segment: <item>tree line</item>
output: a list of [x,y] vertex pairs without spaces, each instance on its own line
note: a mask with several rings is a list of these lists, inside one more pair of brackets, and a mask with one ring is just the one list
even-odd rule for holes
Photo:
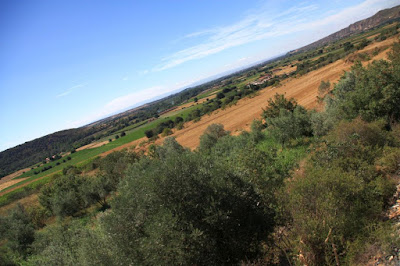
[[[22,263],[29,265],[196,265],[275,264],[342,265],[367,264],[370,257],[380,253],[398,260],[399,236],[393,233],[392,222],[383,218],[395,189],[392,177],[399,171],[400,155],[400,70],[400,44],[396,43],[389,57],[389,61],[378,61],[365,67],[357,63],[334,87],[325,97],[326,110],[319,113],[307,110],[292,99],[277,95],[267,103],[260,120],[252,122],[251,131],[233,137],[221,124],[210,125],[201,137],[199,146],[194,152],[184,148],[173,138],[166,138],[162,146],[153,146],[147,153],[117,152],[93,161],[88,167],[98,169],[95,176],[83,176],[79,168],[71,167],[43,188],[39,196],[40,206],[32,209],[18,207],[0,221],[0,233],[4,241],[1,247],[0,263],[6,265]],[[48,216],[57,216],[58,220],[46,226]],[[296,158],[299,150],[303,150],[302,162]]]

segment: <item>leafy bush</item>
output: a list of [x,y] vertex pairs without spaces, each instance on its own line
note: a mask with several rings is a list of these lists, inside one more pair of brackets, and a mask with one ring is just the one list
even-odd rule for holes
[[270,118],[274,118],[279,116],[281,112],[281,108],[288,111],[293,112],[296,106],[297,106],[297,102],[293,99],[294,98],[287,100],[283,94],[275,94],[274,99],[270,98],[268,101],[268,105],[265,110],[264,108],[263,110],[262,117],[265,119]]
[[128,170],[127,177],[121,185],[118,195],[112,205],[113,212],[102,218],[102,226],[111,237],[109,240],[121,254],[118,259],[120,264],[196,264],[200,265],[209,264],[234,264],[245,259],[251,259],[258,255],[261,250],[261,242],[266,240],[273,227],[273,216],[271,211],[254,190],[252,185],[244,181],[227,168],[206,159],[199,154],[184,152],[182,153],[170,153],[163,161],[143,159]]
[[268,129],[277,140],[283,145],[291,139],[293,139],[304,136],[311,136],[312,132],[310,120],[310,116],[306,109],[300,106],[296,106],[292,112],[285,109],[281,109],[279,115],[275,117],[265,119],[268,126]]
[[384,118],[389,126],[393,126],[395,122],[400,121],[400,91],[397,89],[400,83],[399,67],[400,59],[400,44],[396,43],[393,47],[392,51],[389,56],[390,62],[382,60],[375,61],[366,68],[359,63],[352,67],[352,71],[344,75],[340,81],[335,87],[333,91],[333,95],[328,102],[328,109],[337,109],[337,115],[343,118],[352,119],[360,115],[364,120],[371,121]]
[[293,219],[293,231],[299,241],[298,248],[308,264],[319,265],[339,263],[343,262],[349,242],[353,241],[365,233],[365,228],[378,222],[384,205],[393,188],[386,179],[378,178],[368,183],[350,173],[337,168],[330,168],[328,172],[325,168],[314,167],[307,170],[306,176],[288,184],[288,189],[290,197],[288,208]]
[[171,129],[169,128],[164,128],[162,132],[162,137],[165,137],[171,135],[173,133]]
[[85,180],[82,178],[75,175],[68,175],[66,176],[61,176],[57,178],[52,182],[43,187],[39,196],[39,201],[43,207],[55,215],[63,217],[73,215],[77,212],[81,210],[85,207],[85,203],[80,190],[80,187],[84,184]]
[[24,257],[30,253],[30,247],[34,240],[34,226],[28,214],[25,209],[22,205],[18,204],[15,208],[12,209],[8,215],[4,218],[0,219],[0,239],[7,239],[7,245],[11,250],[15,252],[20,256]]
[[211,125],[207,127],[207,128],[203,134],[200,138],[200,140],[199,151],[204,152],[210,151],[211,148],[217,143],[218,139],[229,134],[229,132],[224,130],[224,126],[221,124],[211,124]]

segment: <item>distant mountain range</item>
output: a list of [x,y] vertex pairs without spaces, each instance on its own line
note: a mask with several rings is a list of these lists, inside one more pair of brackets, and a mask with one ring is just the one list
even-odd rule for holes
[[357,22],[352,24],[347,27],[319,40],[301,48],[294,51],[296,52],[302,52],[308,50],[328,44],[350,36],[356,34],[366,31],[379,26],[386,23],[400,19],[400,5],[399,5],[392,8],[388,9],[381,10],[371,17]]
[[[85,141],[89,142],[102,132],[116,128],[119,122],[124,118],[135,115],[137,113],[144,113],[155,114],[159,110],[164,110],[170,108],[171,101],[175,103],[179,100],[188,99],[210,86],[214,83],[222,80],[234,74],[226,72],[201,81],[202,85],[192,84],[193,87],[183,90],[174,94],[134,108],[125,111],[108,117],[79,128],[60,131],[19,145],[1,152],[0,153],[0,178],[14,171],[28,166],[40,161],[49,156],[73,149],[74,145],[79,142],[83,145]],[[291,52],[300,52],[324,45],[373,28],[386,23],[400,19],[400,5],[398,6],[380,11],[371,17],[354,23],[349,26],[322,39]],[[231,71],[236,74],[248,68],[249,66]],[[272,59],[275,60],[280,57]],[[253,66],[258,64],[256,62]]]

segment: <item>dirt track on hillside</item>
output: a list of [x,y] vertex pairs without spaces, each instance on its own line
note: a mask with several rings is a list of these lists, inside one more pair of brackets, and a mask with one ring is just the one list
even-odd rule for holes
[[[19,170],[0,179],[0,188],[1,186],[1,185],[8,182],[16,177],[17,177],[30,170],[30,168],[27,168]],[[1,192],[1,188],[0,190]]]
[[[235,105],[224,110],[218,110],[209,115],[203,116],[199,122],[193,122],[185,123],[184,129],[177,131],[172,134],[180,144],[191,149],[195,149],[199,144],[199,138],[210,124],[215,123],[219,123],[224,125],[225,129],[231,131],[234,135],[243,130],[248,130],[253,119],[259,119],[262,112],[262,108],[266,107],[267,101],[277,93],[285,94],[287,98],[295,98],[298,103],[304,106],[308,109],[316,109],[318,110],[322,108],[318,103],[317,99],[319,86],[321,81],[328,81],[332,84],[338,81],[345,71],[349,71],[353,64],[345,58],[297,78],[291,78],[282,82],[281,86],[273,88],[268,87],[259,92],[258,96],[251,98],[245,98],[241,100]],[[382,51],[368,62],[363,62],[363,66],[375,60],[386,59],[389,49],[383,50],[382,48],[387,48],[399,37],[395,36],[391,38],[381,42],[371,44],[359,52],[366,52],[371,53],[378,46]],[[124,149],[147,150],[148,144],[139,147],[141,142],[147,141],[147,138],[142,138],[126,144],[101,154],[99,156],[105,156],[110,153]],[[162,144],[164,137],[156,140],[156,144]],[[6,192],[8,193],[13,190],[26,185],[24,184]]]
[[[185,123],[185,128],[172,134],[180,144],[191,149],[195,149],[199,144],[199,138],[210,124],[215,123],[219,123],[224,125],[225,129],[231,131],[234,135],[243,130],[248,130],[253,119],[260,119],[262,108],[266,107],[267,101],[277,93],[281,94],[285,94],[287,98],[295,98],[298,103],[309,109],[315,109],[320,110],[322,107],[317,100],[319,84],[323,81],[328,81],[332,84],[338,81],[345,71],[349,71],[353,64],[345,58],[297,78],[291,78],[283,82],[280,87],[271,88],[269,87],[259,92],[258,96],[251,98],[245,98],[241,100],[235,105],[224,110],[218,110],[209,115],[202,116],[201,121]],[[136,150],[146,150],[148,144],[141,147],[137,146],[141,142],[146,141],[146,137],[132,142],[100,155],[103,156],[115,151],[136,146]],[[371,53],[375,47],[388,47],[394,42],[396,38],[391,38],[382,42],[373,44],[358,52],[366,52]],[[383,59],[387,58],[388,49],[381,52],[369,61],[362,64],[365,65],[375,60]],[[154,143],[159,144],[163,143],[164,138],[160,138]]]
[[[347,71],[351,68],[352,64],[345,63],[346,59],[343,59],[311,72],[298,78],[292,78],[283,82],[281,86],[276,88],[267,88],[261,91],[258,96],[251,98],[246,98],[239,101],[235,106],[222,110],[217,110],[211,115],[203,116],[199,122],[195,123],[192,122],[185,124],[185,128],[173,134],[181,145],[194,149],[199,145],[199,138],[210,124],[215,123],[223,124],[225,128],[233,133],[243,130],[248,130],[253,119],[259,119],[262,112],[262,108],[266,108],[267,101],[277,93],[285,94],[287,98],[295,98],[298,103],[308,109],[321,108],[318,104],[317,98],[318,94],[318,88],[322,80],[328,81],[332,84],[338,81],[345,71]],[[395,37],[382,42],[374,43],[359,52],[370,52],[377,47],[387,47],[395,41]],[[369,61],[363,64],[366,64],[372,61],[387,58],[388,49],[380,53]],[[158,139],[157,144],[163,141]]]

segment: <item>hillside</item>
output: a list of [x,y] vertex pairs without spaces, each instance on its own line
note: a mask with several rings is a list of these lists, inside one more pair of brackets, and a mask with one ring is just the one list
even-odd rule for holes
[[0,152],[0,179],[5,176],[13,172],[22,168],[30,167],[45,160],[46,158],[50,158],[54,155],[67,153],[105,137],[107,137],[124,128],[140,124],[164,112],[172,107],[180,104],[221,81],[221,78],[198,86],[189,88],[159,100],[149,103],[143,105],[103,119],[82,127],[65,130],[53,133],[24,143],[4,151]]
[[[39,187],[24,190],[19,205],[13,202],[0,209],[0,215],[9,210],[8,215],[0,216],[0,265],[17,265],[22,262],[27,265],[164,265],[298,265],[398,265],[400,240],[398,232],[398,205],[390,206],[398,202],[398,179],[400,156],[400,126],[399,91],[386,89],[399,85],[398,69],[400,60],[398,34],[386,40],[375,42],[332,63],[301,75],[293,75],[280,83],[261,89],[236,103],[203,116],[198,120],[185,123],[185,128],[175,131],[174,138],[150,138],[137,146],[130,142],[126,149],[95,159],[88,164],[71,166]],[[276,67],[276,72],[291,71],[293,61]],[[327,105],[317,113],[309,109],[319,106],[321,98],[325,98]],[[252,123],[250,131],[239,133],[240,129],[247,129],[252,118],[265,120]],[[333,86],[320,90],[325,81],[336,82]],[[354,58],[363,58],[362,63],[354,64]],[[193,151],[181,145],[198,148]],[[250,84],[260,79],[257,75]],[[174,110],[163,115],[173,115]],[[201,106],[193,102],[192,107]],[[231,135],[226,129],[234,130]]]
[[400,23],[396,22],[336,41],[331,45],[285,56],[252,67],[93,123],[81,128],[58,132],[21,145],[2,153],[5,169],[15,167],[21,154],[31,161],[37,160],[34,155],[60,155],[6,176],[0,180],[0,265],[379,265],[400,265],[399,207],[400,185]]
[[350,36],[356,34],[366,31],[379,26],[385,23],[391,22],[396,20],[400,18],[400,5],[389,9],[381,10],[371,17],[357,22],[352,24],[347,27],[319,40],[301,48],[298,49],[294,52],[300,52],[323,46],[328,44]]
[[[114,134],[120,132],[126,128],[134,128],[148,122],[152,119],[181,104],[189,102],[193,97],[213,88],[217,88],[227,84],[224,83],[231,78],[247,72],[269,63],[277,62],[285,57],[280,57],[270,61],[264,62],[257,66],[246,69],[201,85],[186,89],[180,92],[150,103],[126,111],[92,123],[83,127],[61,131],[30,141],[7,150],[0,153],[0,178],[20,169],[32,166],[54,155],[68,152],[99,140],[104,143]],[[366,31],[383,24],[400,18],[400,6],[392,8],[380,11],[372,17],[355,23],[348,27],[296,51],[296,55],[303,51],[307,51],[316,47],[337,41],[349,36]]]

